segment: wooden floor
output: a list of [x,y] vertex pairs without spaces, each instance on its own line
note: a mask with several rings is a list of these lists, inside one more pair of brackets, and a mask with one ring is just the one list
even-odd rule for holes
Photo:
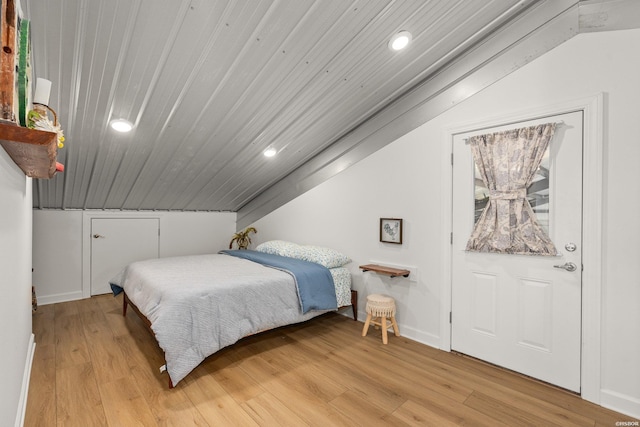
[[465,357],[436,350],[401,337],[390,336],[388,346],[381,345],[380,331],[371,329],[367,337],[361,337],[362,324],[347,317],[331,313],[304,323],[252,336],[210,357],[173,389],[167,389],[167,374],[160,374],[158,369],[163,363],[163,355],[137,315],[130,310],[126,318],[121,316],[121,297],[103,296],[85,300],[39,307],[33,322],[37,345],[32,369],[25,426],[36,426],[289,426],[467,425],[476,426],[525,425],[548,426],[611,426],[630,418],[591,404],[574,395]]

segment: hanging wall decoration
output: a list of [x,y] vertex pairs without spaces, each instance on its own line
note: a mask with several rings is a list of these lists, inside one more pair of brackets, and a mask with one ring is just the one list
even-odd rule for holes
[[555,131],[556,123],[539,125],[471,137],[469,141],[477,169],[489,193],[489,200],[476,224],[468,241],[466,251],[532,255],[546,255],[553,256],[557,254],[555,246],[539,223],[527,198],[527,188],[530,186]]
[[27,127],[27,114],[31,106],[31,81],[32,77],[31,64],[30,29],[30,21],[22,18],[19,22],[19,33],[18,72],[18,121],[20,126]]
[[380,218],[380,242],[402,244],[402,226],[403,220],[398,218]]

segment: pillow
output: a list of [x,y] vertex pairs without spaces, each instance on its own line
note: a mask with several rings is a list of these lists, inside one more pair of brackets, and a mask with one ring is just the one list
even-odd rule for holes
[[322,265],[327,268],[335,268],[344,266],[352,260],[345,255],[329,248],[310,245],[302,246],[291,242],[279,240],[271,240],[258,245],[255,249],[260,252],[295,258],[301,260],[312,262]]
[[272,240],[260,244],[256,247],[256,251],[271,254],[290,257],[297,258],[295,255],[299,253],[300,249],[300,246],[294,243],[280,240]]
[[337,251],[330,248],[308,245],[302,247],[301,259],[320,264],[327,268],[334,268],[341,267],[351,262],[351,259],[345,255]]
[[351,275],[350,271],[345,267],[340,267],[338,268],[333,268],[329,269],[334,282],[334,287],[335,287],[337,303],[338,307],[342,307],[351,305],[351,283],[352,285]]

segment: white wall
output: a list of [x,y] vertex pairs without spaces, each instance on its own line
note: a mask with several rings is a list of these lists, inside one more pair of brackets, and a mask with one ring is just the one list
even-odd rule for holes
[[33,210],[33,283],[35,287],[39,304],[44,305],[51,302],[57,302],[81,298],[82,282],[82,211],[47,211]]
[[[602,92],[605,98],[603,199],[602,333],[600,404],[640,418],[640,261],[640,225],[638,213],[640,209],[640,140],[636,127],[640,116],[640,56],[636,53],[640,42],[640,29],[614,32],[581,34],[522,68],[475,96],[404,136],[328,181],[294,200],[254,224],[258,228],[257,243],[274,238],[334,247],[354,258],[350,266],[354,280],[354,288],[360,291],[360,306],[364,306],[364,295],[374,291],[383,291],[394,296],[398,305],[397,318],[403,335],[437,347],[444,341],[439,325],[441,297],[449,285],[443,278],[443,227],[451,220],[442,217],[441,201],[449,198],[442,192],[445,186],[446,155],[450,150],[446,140],[446,130],[459,125],[582,98]],[[418,267],[418,282],[405,279],[387,279],[369,274],[363,275],[356,267],[371,260]],[[380,217],[399,217],[405,220],[404,244],[400,246],[378,243],[378,222]]]
[[[154,217],[160,219],[160,257],[176,256],[194,254],[213,253],[226,248],[235,230],[236,213],[226,212],[162,212],[75,211],[33,210],[33,280],[36,287],[39,305],[65,301],[88,297],[90,275],[87,255],[90,247],[91,218],[117,218]],[[83,252],[83,248],[87,248],[87,253]]]
[[0,382],[0,425],[5,426],[18,425],[22,419],[28,384],[27,378],[33,353],[31,313],[31,242],[32,224],[31,220],[32,198],[32,182],[13,162],[4,150],[0,148],[0,294],[0,341],[3,349],[0,353],[0,367],[2,367],[2,378]]

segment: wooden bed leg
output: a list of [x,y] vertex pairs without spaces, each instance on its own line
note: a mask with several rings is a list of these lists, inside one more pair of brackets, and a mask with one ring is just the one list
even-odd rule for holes
[[358,309],[357,311],[358,299],[358,292],[355,290],[351,290],[351,301],[354,321],[357,321],[357,317]]
[[126,317],[127,310],[128,304],[128,300],[126,295],[123,291],[123,317]]

